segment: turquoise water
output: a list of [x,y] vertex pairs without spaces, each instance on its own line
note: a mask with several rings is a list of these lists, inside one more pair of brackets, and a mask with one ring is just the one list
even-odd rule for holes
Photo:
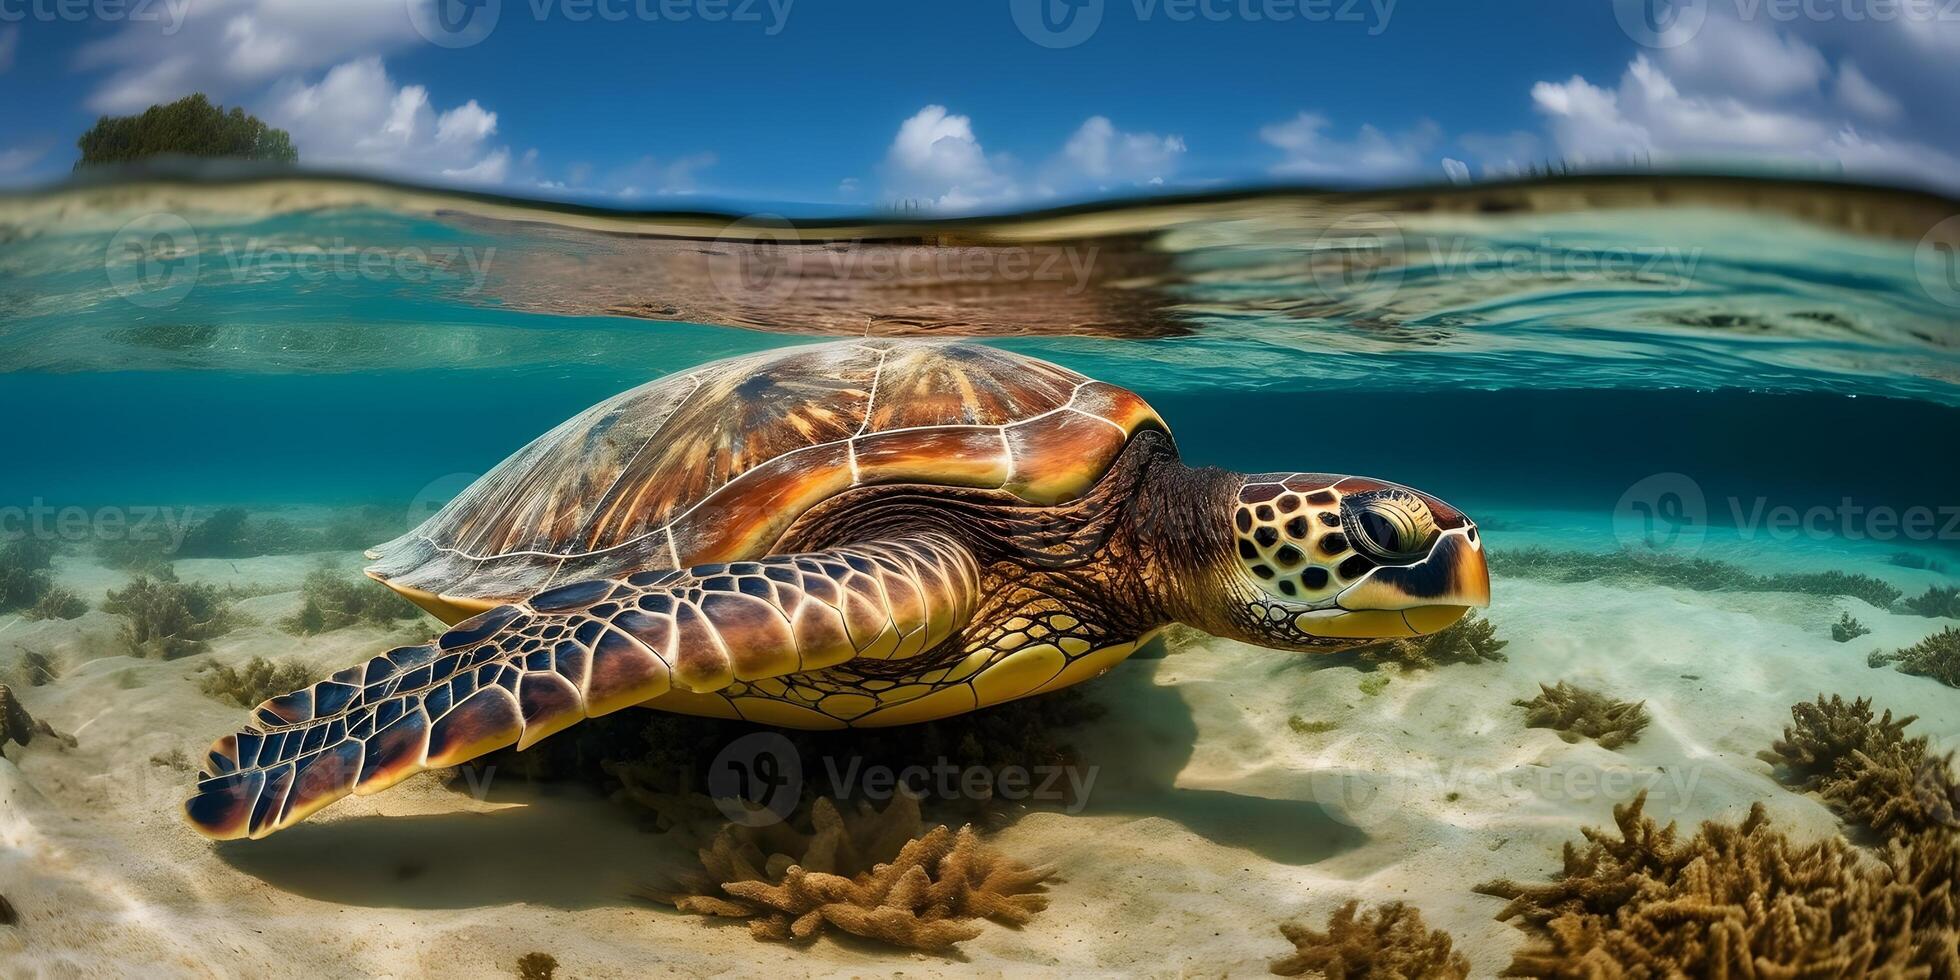
[[[1868,505],[1937,506],[1954,497],[1960,387],[1960,308],[1924,283],[1911,235],[1888,227],[1938,210],[1916,196],[1828,222],[1738,203],[1757,191],[1744,182],[1672,204],[1527,211],[1274,196],[1067,216],[1035,227],[1007,222],[822,229],[824,262],[772,266],[767,250],[796,251],[786,231],[696,220],[675,237],[660,215],[593,216],[362,185],[273,184],[245,188],[131,184],[0,200],[0,417],[15,419],[0,500],[96,506],[332,503],[426,504],[432,482],[478,473],[546,428],[606,395],[714,357],[839,334],[971,333],[1145,393],[1171,421],[1188,459],[1252,470],[1295,467],[1392,475],[1457,499],[1611,510],[1623,490],[1653,472],[1687,472],[1718,496],[1767,494],[1795,507],[1852,497]],[[945,245],[947,232],[993,244],[993,258]],[[711,263],[746,247],[753,262],[726,274]],[[718,314],[738,327],[686,320],[691,312]]]
[[[1954,687],[1873,655],[1914,646],[1955,623],[1960,547],[1960,269],[1944,268],[1960,202],[1853,186],[1661,176],[1339,195],[1282,191],[943,222],[612,213],[326,178],[93,183],[0,197],[0,560],[43,564],[0,571],[0,682],[53,731],[0,761],[0,895],[20,908],[20,928],[0,923],[0,966],[35,975],[507,976],[524,953],[551,952],[569,976],[675,974],[794,973],[1257,975],[1283,950],[1278,921],[1324,919],[1346,899],[1411,902],[1472,959],[1471,976],[1498,975],[1526,935],[1477,883],[1553,876],[1560,846],[1651,787],[1650,816],[1737,821],[1758,800],[1799,838],[1860,831],[1762,759],[1800,702],[1835,692],[1917,720],[1936,757],[1960,744]],[[507,455],[587,406],[653,378],[729,355],[865,335],[976,338],[1136,390],[1168,421],[1186,461],[1242,470],[1360,473],[1421,488],[1473,516],[1493,574],[1485,623],[1504,655],[1439,666],[1280,650],[1173,630],[1075,691],[941,729],[839,734],[839,754],[911,764],[917,752],[1036,754],[1085,782],[1066,808],[1032,802],[986,834],[1017,859],[1058,865],[1051,909],[1021,929],[992,926],[944,958],[825,939],[790,952],[635,897],[698,857],[685,826],[647,833],[663,803],[624,793],[615,760],[689,773],[761,734],[732,721],[676,728],[621,710],[442,781],[434,773],[343,802],[269,839],[208,844],[178,819],[206,747],[247,717],[221,668],[327,674],[440,628],[357,575],[361,550],[421,522]],[[1526,725],[1521,698],[1565,681],[1645,706],[1653,724],[1619,747]],[[134,636],[139,588],[161,568],[216,604],[179,648]],[[85,611],[41,615],[21,594],[67,590]],[[328,627],[314,601],[385,603]]]

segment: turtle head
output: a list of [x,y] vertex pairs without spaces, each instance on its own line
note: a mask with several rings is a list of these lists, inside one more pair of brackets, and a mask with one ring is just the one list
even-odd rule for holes
[[1223,622],[1202,617],[1224,628],[1211,630],[1264,646],[1286,649],[1337,649],[1374,641],[1433,633],[1454,624],[1471,608],[1489,604],[1489,580],[1482,543],[1476,525],[1460,511],[1429,495],[1401,486],[1367,478],[1305,473],[1276,473],[1243,477],[1230,504],[1229,552],[1212,580],[1222,586],[1202,601],[1227,604]]

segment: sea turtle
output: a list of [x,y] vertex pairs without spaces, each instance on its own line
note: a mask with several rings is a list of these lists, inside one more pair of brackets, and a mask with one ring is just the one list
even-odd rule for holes
[[[1488,577],[1476,526],[1459,511],[1427,495],[1379,480],[1309,473],[1241,474],[1182,465],[1165,422],[1136,393],[1027,356],[969,343],[870,340],[778,349],[674,373],[599,403],[523,447],[413,531],[372,550],[369,574],[454,627],[428,643],[399,648],[259,706],[248,725],[211,748],[185,812],[198,831],[215,838],[265,837],[350,793],[375,793],[420,770],[454,765],[500,747],[529,745],[580,720],[636,705],[798,728],[907,725],[1053,690],[1098,676],[1173,621],[1268,648],[1317,651],[1437,631],[1488,600]],[[1285,420],[1247,419],[1283,439]]]

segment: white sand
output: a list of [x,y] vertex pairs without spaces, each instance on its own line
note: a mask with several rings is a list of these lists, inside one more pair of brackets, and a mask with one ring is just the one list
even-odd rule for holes
[[[0,929],[0,976],[498,976],[532,949],[554,954],[565,977],[787,973],[1252,975],[1288,949],[1275,924],[1302,914],[1318,922],[1347,898],[1408,900],[1459,939],[1481,977],[1501,970],[1523,934],[1491,918],[1502,903],[1469,890],[1490,877],[1540,878],[1556,867],[1558,846],[1648,785],[1650,813],[1690,821],[1741,817],[1753,800],[1767,800],[1778,822],[1806,833],[1835,833],[1839,824],[1817,800],[1780,789],[1756,754],[1778,734],[1791,704],[1822,692],[1872,696],[1950,749],[1960,742],[1960,691],[1864,663],[1870,649],[1910,644],[1949,622],[1884,613],[1857,600],[1498,580],[1491,617],[1509,642],[1507,662],[1396,676],[1378,696],[1361,692],[1362,672],[1311,658],[1211,640],[1159,659],[1129,661],[1090,688],[1111,713],[1068,737],[1098,770],[1083,813],[1034,812],[997,836],[1006,851],[1062,868],[1051,909],[1022,931],[991,926],[953,959],[822,940],[804,951],[751,941],[744,928],[661,911],[627,897],[631,887],[689,860],[676,841],[639,832],[624,808],[572,790],[541,796],[511,779],[482,802],[424,775],[379,796],[349,800],[270,840],[212,846],[177,818],[192,773],[150,761],[175,749],[193,757],[244,714],[197,691],[197,668],[262,655],[295,659],[323,671],[359,661],[392,638],[371,628],[295,640],[272,625],[297,607],[296,592],[241,603],[261,623],[221,638],[205,655],[161,663],[120,655],[116,617],[97,611],[67,624],[0,620],[0,672],[34,715],[81,739],[73,750],[43,739],[0,762],[0,891],[19,909],[21,924]],[[1560,678],[1647,702],[1655,720],[1640,742],[1616,752],[1524,727],[1511,701]],[[318,557],[178,563],[180,576],[258,586],[298,582]],[[1834,566],[1882,575],[1915,592],[1940,575],[1887,567],[1867,548]],[[123,576],[65,559],[59,577],[96,601]],[[27,649],[50,654],[61,670],[54,682],[30,687],[18,668]],[[1848,609],[1876,632],[1847,645],[1831,642],[1827,627]],[[1770,545],[1711,544],[1719,558],[1769,562]],[[1488,535],[1499,548],[1532,541],[1532,527]],[[1318,735],[1292,731],[1291,716],[1337,725]]]

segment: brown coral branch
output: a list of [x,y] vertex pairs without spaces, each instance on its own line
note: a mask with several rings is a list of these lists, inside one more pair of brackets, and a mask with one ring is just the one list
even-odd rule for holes
[[1331,980],[1361,980],[1365,978],[1404,978],[1408,980],[1462,980],[1469,975],[1469,962],[1463,954],[1454,950],[1452,937],[1442,930],[1430,930],[1417,909],[1396,901],[1361,911],[1359,900],[1351,900],[1333,913],[1325,930],[1316,930],[1300,922],[1281,923],[1280,931],[1295,947],[1294,953],[1270,963],[1271,973],[1284,976],[1314,975]]
[[901,793],[881,811],[864,804],[843,811],[830,798],[817,798],[799,815],[810,827],[806,832],[793,821],[760,828],[728,823],[698,855],[704,873],[687,876],[670,888],[642,891],[643,896],[694,914],[748,919],[753,937],[773,941],[810,941],[828,928],[904,948],[943,951],[980,934],[980,918],[1018,927],[1046,908],[1045,882],[1054,875],[1051,868],[1032,868],[1007,858],[983,843],[970,825],[955,831],[945,825],[924,828],[917,799]]
[[74,747],[78,741],[72,736],[58,732],[45,722],[34,720],[8,686],[0,684],[0,748],[10,741],[26,746],[38,735],[49,737],[68,747]]
[[1526,709],[1527,727],[1553,729],[1568,743],[1583,737],[1592,738],[1605,748],[1613,749],[1636,741],[1650,720],[1642,702],[1619,701],[1597,692],[1560,682],[1555,686],[1540,685],[1542,693],[1529,700],[1515,700],[1513,704]]
[[1402,639],[1357,648],[1351,654],[1355,659],[1373,665],[1394,665],[1406,670],[1423,670],[1456,664],[1472,664],[1507,660],[1502,651],[1509,641],[1497,638],[1494,624],[1472,612],[1459,622],[1441,631],[1418,638]]
[[1817,793],[1848,821],[1867,827],[1886,838],[1960,827],[1960,782],[1955,779],[1951,759],[1931,755],[1926,736],[1907,738],[1903,730],[1917,719],[1913,715],[1894,720],[1889,709],[1874,721],[1870,699],[1861,698],[1849,703],[1834,694],[1827,700],[1821,693],[1815,702],[1792,705],[1793,724],[1759,757],[1780,767],[1778,777],[1793,787]]
[[1938,832],[1892,842],[1874,861],[1838,836],[1800,846],[1772,827],[1760,802],[1740,825],[1708,822],[1690,839],[1678,842],[1674,826],[1659,827],[1643,814],[1645,794],[1614,810],[1619,836],[1586,829],[1587,847],[1566,846],[1563,872],[1554,881],[1534,886],[1499,880],[1478,886],[1477,891],[1510,900],[1498,918],[1519,919],[1535,939],[1515,956],[1505,975],[1545,977],[1849,977],[1853,976],[1952,977],[1960,974],[1960,912],[1952,883],[1960,868],[1960,847],[1952,833]]

